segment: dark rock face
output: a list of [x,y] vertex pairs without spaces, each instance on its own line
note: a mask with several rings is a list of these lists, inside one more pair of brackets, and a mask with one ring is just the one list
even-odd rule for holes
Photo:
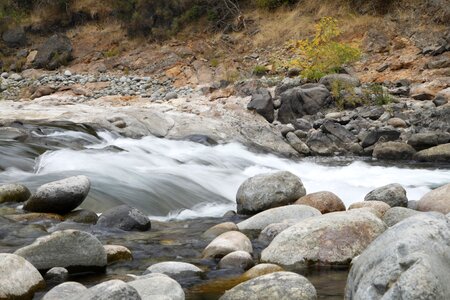
[[450,261],[448,257],[450,250],[450,220],[441,214],[433,213],[425,213],[410,217],[388,229],[375,240],[368,247],[358,258],[354,259],[348,278],[345,295],[345,299],[402,299],[406,300],[419,299],[447,299],[450,294]]
[[68,37],[64,35],[60,34],[55,34],[45,41],[39,48],[33,65],[37,68],[45,68],[51,70],[55,69],[62,65],[65,65],[72,57],[72,44]]
[[329,105],[331,97],[330,93],[326,87],[322,85],[316,85],[308,88],[295,88],[288,90],[281,95],[281,106],[278,113],[278,119],[280,122],[285,124],[290,123],[294,123],[296,119],[306,115],[310,115],[315,114],[328,105]]
[[2,35],[2,39],[6,44],[7,46],[12,48],[25,46],[27,44],[27,40],[24,29],[21,27],[16,27],[5,31]]
[[394,141],[398,139],[399,139],[401,133],[397,130],[380,128],[375,130],[370,131],[363,137],[361,142],[361,146],[365,148],[370,146],[373,145],[380,140],[381,137],[385,141]]
[[127,231],[148,231],[151,227],[151,223],[148,217],[138,210],[129,206],[125,205],[114,207],[108,210],[101,215],[98,220],[97,225],[107,227],[113,227],[121,229]]
[[247,109],[251,110],[255,110],[256,112],[262,116],[271,124],[274,120],[274,107],[272,98],[268,90],[266,89],[260,89],[256,91],[256,92],[252,94],[252,98],[247,107]]

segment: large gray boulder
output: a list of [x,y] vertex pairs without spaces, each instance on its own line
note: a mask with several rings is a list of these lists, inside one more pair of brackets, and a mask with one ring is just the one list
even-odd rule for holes
[[426,212],[429,211],[435,211],[440,212],[444,214],[450,213],[450,183],[429,192],[422,197],[417,203],[417,210]]
[[300,118],[305,115],[314,115],[322,109],[330,104],[331,98],[329,90],[324,85],[317,85],[306,88],[299,87],[290,89],[281,94],[280,98],[281,100],[281,106],[278,112],[278,120],[282,123],[286,124],[290,123],[294,123],[297,118]]
[[450,243],[450,220],[441,214],[434,213],[418,214],[406,219],[387,230],[374,241],[369,246],[362,254],[353,261],[348,278],[345,295],[345,299],[401,299],[405,300],[422,299],[445,300],[450,294]]
[[47,236],[41,237],[35,240],[32,244],[19,249],[14,253],[25,258],[39,270],[47,270],[56,267],[63,267],[73,272],[84,271],[104,271],[107,263],[107,257],[102,244],[96,237],[89,233],[76,230],[66,230],[62,231],[57,231]]
[[2,37],[2,39],[8,47],[14,48],[15,47],[21,47],[26,46],[27,42],[26,34],[25,33],[24,28],[20,26],[16,26],[3,32]]
[[0,299],[31,299],[36,291],[45,287],[45,281],[37,269],[30,263],[22,257],[14,254],[0,253]]
[[247,104],[247,109],[255,111],[266,119],[271,124],[274,120],[274,107],[272,97],[267,89],[259,89],[252,94],[251,101]]
[[70,39],[66,36],[62,34],[55,34],[46,40],[39,48],[33,64],[37,68],[45,68],[51,70],[55,69],[62,65],[66,65],[70,61],[72,57],[72,52],[73,48]]
[[392,208],[385,212],[385,213],[382,218],[386,225],[390,227],[398,223],[407,218],[420,213],[419,211],[403,207],[392,207]]
[[185,296],[184,292],[182,288],[178,282],[166,275],[157,273],[159,274],[149,274],[140,276],[135,280],[127,283],[132,287],[136,289],[140,296],[142,300],[184,300]]
[[303,220],[283,231],[276,236],[267,248],[262,251],[261,256],[261,261],[279,264],[288,266],[297,265],[307,265],[311,264],[330,265],[349,264],[352,259],[359,254],[379,235],[386,229],[386,225],[372,213],[361,211],[347,212],[335,212]]
[[29,189],[25,186],[21,184],[7,184],[5,185],[1,185],[0,188],[0,203],[9,202],[23,202],[27,200],[31,195]]
[[56,286],[46,293],[42,299],[43,300],[59,300],[72,298],[79,295],[87,290],[87,288],[81,284],[77,282],[66,282]]
[[306,191],[300,178],[290,172],[284,171],[279,171],[281,172],[257,175],[248,179],[242,183],[238,190],[236,197],[237,207],[237,212],[241,214],[255,214],[264,210],[293,203],[298,199],[306,194]]
[[128,284],[120,280],[110,280],[94,286],[68,299],[71,300],[125,300],[123,299],[132,300],[140,300],[142,299],[135,288]]
[[275,273],[266,274],[244,282],[225,292],[225,293],[219,300],[240,300],[244,299],[251,300],[270,300],[275,299],[286,300],[290,299],[309,300],[317,299],[316,291],[313,285],[304,277],[298,274],[291,272],[273,272]]
[[202,258],[220,258],[232,252],[237,251],[245,251],[249,253],[253,252],[252,244],[248,237],[242,233],[237,231],[230,231],[222,234],[216,238],[210,243],[207,246],[204,250],[202,254]]
[[189,263],[174,261],[168,261],[164,262],[157,263],[147,268],[143,275],[154,273],[159,273],[164,274],[168,276],[174,276],[190,274],[196,274],[204,272],[201,269],[194,265]]
[[40,186],[37,190],[24,205],[24,209],[33,212],[39,212],[63,214],[68,213],[80,205],[84,201],[88,194],[90,189],[90,180],[85,176],[75,176],[52,182]]
[[394,183],[374,189],[365,196],[364,201],[381,201],[386,203],[392,207],[399,206],[403,207],[407,207],[408,203],[408,199],[406,195],[406,191],[400,184]]
[[136,208],[131,207],[127,205],[123,205],[114,207],[104,212],[99,218],[96,224],[103,227],[113,227],[121,229],[125,231],[148,231],[151,227],[151,223],[148,217]]
[[304,205],[289,205],[285,206],[269,209],[255,215],[237,224],[239,230],[261,230],[270,224],[282,222],[283,220],[290,219],[296,220],[300,221],[307,218],[316,216],[321,215],[320,211],[312,207]]
[[432,162],[449,162],[450,160],[450,143],[446,143],[448,144],[443,144],[417,152],[414,158],[419,161]]

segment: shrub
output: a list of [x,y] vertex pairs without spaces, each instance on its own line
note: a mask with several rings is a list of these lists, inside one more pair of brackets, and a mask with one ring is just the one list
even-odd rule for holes
[[267,72],[267,68],[265,66],[261,65],[256,65],[253,69],[253,74],[259,76],[265,75]]
[[362,95],[358,95],[356,91],[354,86],[343,81],[336,80],[332,82],[331,90],[331,94],[333,98],[338,109],[342,110],[346,108],[353,108],[361,105],[366,102]]
[[392,102],[393,100],[392,96],[387,92],[381,84],[374,83],[369,85],[367,86],[369,87],[365,88],[364,93],[369,100],[375,104],[380,106],[388,104]]
[[337,25],[337,20],[330,17],[323,17],[315,27],[316,31],[313,38],[295,41],[291,42],[289,46],[295,57],[290,63],[289,67],[298,67],[302,70],[301,75],[310,80],[316,81],[325,75],[336,72],[345,64],[353,62],[360,58],[361,53],[359,49],[349,44],[338,42],[337,39],[341,33]]

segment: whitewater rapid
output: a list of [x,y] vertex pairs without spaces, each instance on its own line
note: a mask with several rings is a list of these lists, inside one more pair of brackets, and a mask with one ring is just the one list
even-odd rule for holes
[[242,145],[235,143],[212,146],[186,141],[162,139],[151,137],[136,139],[125,138],[106,132],[100,132],[97,137],[82,132],[72,131],[51,132],[42,137],[66,142],[81,141],[82,146],[48,150],[33,161],[33,170],[25,170],[12,166],[0,172],[0,183],[21,182],[33,189],[44,183],[69,176],[83,174],[88,176],[92,183],[90,195],[81,206],[99,213],[115,205],[126,204],[136,207],[157,220],[180,219],[222,216],[226,211],[235,209],[235,195],[240,184],[246,179],[257,174],[279,170],[287,170],[299,176],[302,180],[308,193],[320,191],[331,191],[338,195],[347,206],[354,202],[363,200],[366,193],[375,188],[392,183],[399,183],[405,187],[409,200],[416,200],[433,188],[450,182],[450,169],[430,168],[417,168],[413,165],[401,166],[380,166],[361,161],[356,161],[334,165],[318,163],[311,160],[295,161],[269,154],[254,153]]

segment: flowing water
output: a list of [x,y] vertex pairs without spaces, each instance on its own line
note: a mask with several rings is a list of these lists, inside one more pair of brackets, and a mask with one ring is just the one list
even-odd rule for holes
[[[215,269],[215,263],[199,259],[202,249],[208,244],[200,238],[201,233],[212,225],[229,220],[236,222],[240,219],[220,218],[224,213],[235,208],[235,195],[240,184],[247,178],[257,174],[279,170],[288,170],[301,178],[308,192],[325,190],[334,192],[348,205],[354,202],[363,200],[365,194],[376,187],[396,182],[404,186],[411,200],[418,199],[433,188],[450,182],[450,165],[434,164],[390,164],[371,161],[343,159],[315,159],[291,160],[270,154],[256,153],[237,143],[210,146],[185,140],[171,140],[148,137],[140,139],[129,139],[110,132],[95,132],[89,127],[71,124],[39,125],[22,125],[32,132],[31,137],[25,141],[0,140],[0,183],[21,182],[33,190],[44,183],[69,176],[83,174],[88,176],[92,181],[91,191],[82,206],[100,213],[111,207],[124,203],[138,208],[150,216],[152,220],[152,230],[146,233],[127,233],[115,231],[102,231],[90,225],[49,223],[34,225],[38,227],[11,227],[5,231],[4,238],[0,227],[0,252],[10,252],[33,241],[35,237],[63,228],[76,228],[92,232],[105,244],[118,244],[126,246],[132,250],[134,257],[133,262],[121,262],[109,267],[105,276],[74,279],[89,285],[105,279],[124,276],[129,273],[141,274],[147,266],[159,261],[170,260],[180,260],[193,263],[210,271],[202,278],[180,280],[190,299],[216,299],[223,291],[239,282],[239,275]],[[348,268],[343,270],[320,269],[294,270],[305,275],[315,285],[320,299],[342,299]],[[256,243],[254,256],[256,261],[263,246]]]

